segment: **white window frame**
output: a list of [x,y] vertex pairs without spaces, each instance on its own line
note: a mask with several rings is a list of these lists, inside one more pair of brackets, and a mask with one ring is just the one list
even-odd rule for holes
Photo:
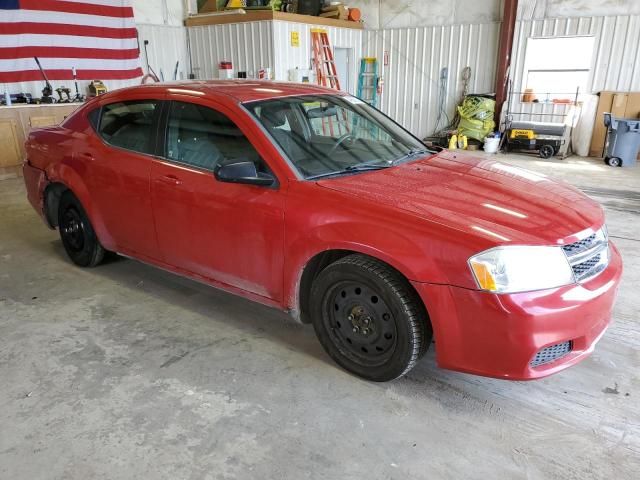
[[[586,73],[587,77],[584,90],[580,90],[580,94],[590,93],[591,86],[593,81],[595,57],[595,35],[566,35],[564,36],[533,36],[527,38],[527,43],[524,54],[524,66],[521,81],[521,91],[524,92],[527,88],[531,88],[528,84],[530,72],[553,73],[563,74],[561,73],[581,72]],[[564,38],[587,38],[592,39],[593,44],[588,67],[574,68],[536,68],[531,65],[532,61],[530,54],[531,40],[555,40]],[[553,98],[568,98],[573,100],[575,96],[576,90],[571,91],[562,91],[544,92],[535,90],[532,92],[539,102],[544,104],[553,100]],[[522,94],[519,99],[522,103]]]

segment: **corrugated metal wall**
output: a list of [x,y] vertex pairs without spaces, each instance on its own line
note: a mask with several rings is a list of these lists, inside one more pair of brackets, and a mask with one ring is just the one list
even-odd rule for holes
[[273,22],[266,21],[231,24],[212,25],[192,27],[188,28],[194,72],[197,78],[204,79],[218,79],[218,66],[221,61],[231,61],[235,71],[246,71],[250,77],[257,75],[257,71],[261,68],[274,66]]
[[[268,67],[272,69],[274,79],[284,81],[288,80],[288,70],[296,68],[309,69],[311,56],[311,40],[310,33],[312,26],[308,24],[280,21],[262,21],[256,22],[189,27],[194,72],[199,79],[218,79],[218,63],[223,60],[232,61],[235,71],[247,71],[249,78],[257,74],[258,69]],[[353,49],[354,64],[361,57],[362,39],[362,30],[326,27],[332,46]],[[299,47],[291,46],[291,32],[297,32],[299,37]],[[351,85],[355,88],[357,80],[357,68],[353,67],[351,74]]]
[[[449,70],[448,92],[446,98],[446,112],[450,119],[462,92],[461,71],[466,66],[473,68],[468,92],[483,93],[493,91],[499,23],[486,23],[403,29],[375,30],[362,30],[326,27],[333,47],[353,49],[350,77],[351,94],[356,91],[360,57],[373,56],[378,57],[385,84],[379,107],[420,137],[433,133],[438,113],[438,94],[440,69],[446,66]],[[283,21],[264,22],[189,27],[194,68],[197,78],[217,78],[217,63],[222,60],[231,60],[236,70],[256,71],[260,67],[272,66],[275,80],[287,80],[289,68],[310,68],[311,48],[310,25]],[[298,32],[300,47],[291,47],[291,32]],[[385,51],[389,52],[389,66],[382,66]]]
[[[288,80],[288,70],[297,68],[311,69],[311,28],[319,28],[313,25],[282,21],[273,21],[274,31],[275,59],[274,66],[275,80]],[[356,90],[360,58],[362,57],[363,31],[357,29],[326,27],[321,27],[326,30],[331,44],[335,48],[347,48],[352,49],[349,77],[350,93],[354,94]],[[299,47],[291,47],[291,32],[297,32],[299,36]]]
[[[528,37],[556,37],[580,35],[591,35],[595,37],[595,43],[591,74],[587,94],[603,91],[640,91],[640,15],[629,16],[580,17],[534,20],[522,20],[517,22],[515,32],[512,69],[513,90],[517,92],[522,91],[525,73],[524,67]],[[560,105],[547,105],[527,103],[520,103],[517,97],[512,100],[513,110],[525,112],[529,115],[519,116],[519,119],[525,119],[553,121],[563,121],[562,115],[568,107]],[[553,117],[535,115],[541,113],[559,114]]]
[[178,73],[178,79],[183,79],[188,77],[188,57],[187,52],[186,29],[182,26],[137,24],[141,53],[140,58],[143,69],[146,74],[146,61],[143,42],[145,39],[149,41],[147,48],[149,56],[149,63],[159,77],[161,69],[166,81],[173,80],[173,75],[176,64],[179,60]]
[[[379,108],[420,137],[431,135],[436,127],[441,68],[448,67],[448,76],[445,112],[451,119],[463,90],[461,71],[468,65],[472,70],[468,89],[469,93],[493,92],[499,30],[499,23],[487,23],[365,31],[363,39],[363,55],[378,57],[385,84]],[[383,66],[384,53],[388,51],[389,65]],[[446,120],[442,119],[441,128]]]

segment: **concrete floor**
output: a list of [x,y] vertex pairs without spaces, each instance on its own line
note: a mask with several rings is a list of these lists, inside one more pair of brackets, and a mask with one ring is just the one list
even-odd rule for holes
[[613,323],[593,355],[579,366],[536,382],[505,382],[436,369],[433,349],[407,377],[387,384],[366,383],[339,370],[323,352],[311,328],[295,324],[283,314],[133,261],[120,258],[96,269],[84,270],[72,266],[64,255],[57,233],[46,229],[26,201],[21,180],[0,181],[0,478],[59,479],[145,478],[188,479],[393,479],[444,478],[573,479],[640,478],[640,328],[638,323],[640,271],[640,168],[613,169],[593,160],[540,161],[511,155],[509,161],[569,181],[603,203],[607,211],[609,230],[624,257],[626,268]]

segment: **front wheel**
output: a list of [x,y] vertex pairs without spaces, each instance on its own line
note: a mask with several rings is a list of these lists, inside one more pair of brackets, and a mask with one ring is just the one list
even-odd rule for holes
[[311,314],[315,331],[326,352],[343,368],[365,379],[375,381],[388,381],[401,376],[409,371],[426,351],[431,340],[432,332],[427,313],[418,296],[404,277],[384,263],[363,255],[356,254],[342,258],[324,269],[313,283],[311,294]]
[[90,222],[86,213],[78,200],[71,191],[67,191],[62,194],[59,205],[58,212],[58,225],[61,239],[66,252],[71,260],[76,264],[83,267],[93,267],[99,264],[103,259],[105,254],[105,250],[100,243]]

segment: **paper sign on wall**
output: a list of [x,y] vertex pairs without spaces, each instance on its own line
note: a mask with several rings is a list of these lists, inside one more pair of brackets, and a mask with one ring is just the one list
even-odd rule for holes
[[300,45],[299,36],[299,32],[295,31],[292,31],[290,35],[291,37],[291,46],[294,47],[299,47]]

